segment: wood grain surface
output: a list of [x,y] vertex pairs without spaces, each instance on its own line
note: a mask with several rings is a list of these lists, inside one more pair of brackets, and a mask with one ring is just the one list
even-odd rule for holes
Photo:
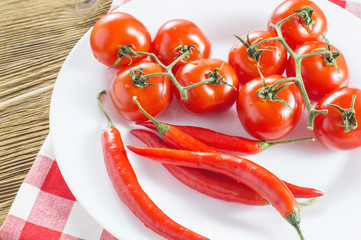
[[71,50],[86,31],[103,15],[108,11],[112,1],[107,0],[0,0],[0,7],[0,142],[0,225],[3,223],[19,188],[31,166],[39,150],[49,131],[49,109],[52,90],[58,73],[65,59]]

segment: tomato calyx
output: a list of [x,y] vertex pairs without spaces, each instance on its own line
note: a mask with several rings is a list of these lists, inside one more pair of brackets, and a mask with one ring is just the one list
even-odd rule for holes
[[268,101],[277,101],[282,103],[288,107],[292,110],[292,109],[289,105],[285,100],[280,98],[277,96],[278,92],[290,85],[294,83],[295,82],[291,82],[285,83],[278,87],[278,85],[284,82],[284,79],[282,79],[271,85],[267,85],[257,90],[257,96]]
[[221,84],[226,85],[235,89],[236,91],[237,89],[237,88],[231,84],[230,84],[227,82],[222,80],[225,78],[225,75],[220,75],[219,70],[220,72],[222,68],[224,64],[224,63],[218,68],[216,68],[208,73],[208,79],[209,84],[216,85],[218,84],[223,85]]
[[334,66],[338,72],[337,62],[336,64],[336,58],[340,56],[341,55],[340,51],[331,51],[331,48],[329,40],[322,34],[321,34],[327,47],[327,51],[325,53],[325,57],[324,59],[325,63],[331,66]]
[[[276,48],[273,46],[267,46],[260,49],[258,49],[258,47],[261,43],[265,42],[263,41],[260,42],[260,39],[257,39],[251,43],[249,36],[249,34],[247,34],[247,40],[245,41],[240,37],[236,35],[233,35],[246,47],[247,51],[246,50],[247,54],[250,58],[256,60],[258,64],[259,63],[262,52],[267,50],[270,48]],[[265,41],[270,41],[272,39],[268,39]]]
[[203,58],[202,55],[201,50],[197,47],[199,46],[193,45],[184,45],[180,39],[179,42],[180,40],[180,45],[173,50],[173,52],[178,50],[183,57],[183,58],[188,59],[190,58],[190,54],[192,49],[195,48],[201,57],[202,58]]
[[355,117],[355,113],[354,106],[356,98],[356,95],[354,95],[353,94],[350,108],[346,109],[340,107],[340,106],[333,104],[327,104],[330,106],[334,107],[340,111],[343,121],[343,125],[341,124],[336,124],[344,129],[345,134],[351,130],[356,129],[358,125],[357,121]]
[[119,47],[118,50],[118,57],[117,59],[111,67],[108,68],[110,69],[114,67],[121,61],[122,57],[125,57],[129,59],[130,61],[129,66],[132,62],[132,59],[137,57],[140,55],[137,52],[132,49],[133,47],[134,49],[134,45],[130,44],[128,45],[124,45]]
[[276,24],[271,23],[270,26],[270,28],[274,28],[275,29],[280,28],[283,23],[294,17],[299,16],[301,17],[301,22],[307,26],[311,26],[315,22],[312,18],[313,12],[314,11],[312,7],[308,6],[305,6],[305,7],[295,10],[293,10],[294,14],[292,14],[285,18],[280,21]]
[[310,26],[316,22],[312,19],[313,9],[311,7],[307,6],[306,6],[302,8],[297,10],[294,10],[294,12],[299,13],[301,17],[302,21],[306,26]]
[[[256,91],[257,96],[268,101],[277,101],[282,103],[288,107],[292,110],[292,109],[289,105],[285,100],[280,98],[277,96],[278,92],[290,85],[294,83],[293,81],[289,82],[285,82],[290,80],[286,78],[281,79],[277,81],[271,85],[267,85],[264,77],[262,73],[258,67],[258,69],[263,85],[264,86]],[[279,84],[283,84],[282,85],[278,87]]]
[[149,80],[150,80],[150,76],[161,75],[157,73],[156,74],[152,74],[144,75],[142,66],[141,68],[135,69],[130,70],[130,74],[132,81],[138,88],[142,88],[144,87],[158,85],[156,84],[150,84],[146,82]]
[[231,87],[237,91],[237,88],[231,84],[225,81],[223,81],[226,75],[223,75],[223,76],[217,71],[221,71],[222,67],[223,67],[224,63],[220,67],[208,72],[207,77],[207,79],[201,81],[185,87],[182,88],[186,91],[192,88],[196,87],[200,85],[206,84],[217,85],[226,85],[230,87]]
[[338,51],[330,51],[325,53],[325,63],[331,66],[333,66],[338,70],[337,64],[336,62],[336,58],[342,54]]

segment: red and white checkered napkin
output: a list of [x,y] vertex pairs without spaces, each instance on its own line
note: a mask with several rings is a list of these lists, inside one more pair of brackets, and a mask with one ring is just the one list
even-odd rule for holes
[[4,223],[0,231],[0,240],[15,240],[19,239],[30,240],[76,240],[83,239],[106,240],[117,240],[93,220],[76,200],[64,181],[54,157],[50,140],[50,136],[48,136],[35,160],[33,165],[22,184],[14,202]]
[[361,18],[361,1],[359,0],[347,1],[349,0],[329,0],[329,1],[334,3],[345,9],[359,18]]
[[[21,186],[19,191],[6,219],[0,230],[0,240],[77,240],[81,239],[92,240],[114,240],[116,239],[87,214],[80,204],[76,200],[64,181],[54,157],[50,140],[50,136],[48,136],[41,149],[32,167]],[[330,0],[361,18],[361,3],[339,0]],[[118,6],[129,0],[113,0]],[[115,9],[115,5],[110,9]]]

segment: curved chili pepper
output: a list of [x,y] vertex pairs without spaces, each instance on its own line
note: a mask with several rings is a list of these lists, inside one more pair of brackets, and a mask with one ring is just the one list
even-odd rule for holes
[[[263,197],[242,183],[240,183],[227,176],[206,170],[172,165],[168,164],[163,164],[166,169],[175,177],[184,184],[189,187],[202,193],[215,198],[227,201],[240,203],[250,205],[260,206],[261,205],[267,205],[268,201]],[[154,133],[143,129],[132,129],[130,132],[148,146],[153,147],[166,148],[170,148],[170,146]]]
[[102,90],[97,96],[99,106],[108,120],[108,125],[101,135],[105,163],[108,174],[119,197],[133,213],[137,217],[143,222],[145,226],[168,239],[181,240],[179,239],[186,240],[192,239],[197,240],[204,240],[208,239],[180,225],[168,217],[148,196],[143,190],[140,185],[133,169],[129,161],[119,132],[113,124],[109,116],[103,108],[100,102],[100,95],[105,94],[105,90]]
[[245,184],[266,198],[292,226],[296,229],[300,239],[304,239],[300,229],[300,213],[298,204],[292,193],[282,181],[272,173],[263,167],[251,161],[244,158],[228,154],[217,152],[205,152],[181,150],[165,148],[141,147],[127,145],[128,149],[141,156],[149,158],[156,161],[168,164],[172,164],[186,167],[199,168],[219,173],[230,177]]
[[[236,202],[249,205],[264,205],[268,204],[268,201],[260,195],[242,183],[236,181],[230,177],[205,170],[176,166],[167,164],[163,164],[169,172],[180,181],[191,188],[209,196],[219,199],[232,202]],[[153,147],[157,147],[170,148],[170,146],[154,133],[143,129],[132,129],[130,132],[148,146]],[[323,193],[317,189],[298,186],[287,182],[283,181],[296,198],[315,198],[323,195]],[[197,151],[197,148],[189,149],[188,150]]]
[[[265,150],[274,145],[310,140],[314,141],[314,138],[305,138],[293,140],[284,141],[270,142],[258,140],[254,140],[238,136],[233,136],[218,132],[202,127],[191,126],[171,125],[190,135],[206,144],[215,148],[230,151],[242,155],[251,155],[256,154]],[[158,128],[151,122],[137,122],[136,124],[155,130]]]

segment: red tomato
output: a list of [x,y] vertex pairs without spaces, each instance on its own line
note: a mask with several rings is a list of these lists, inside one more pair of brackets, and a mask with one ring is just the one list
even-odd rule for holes
[[[132,50],[139,51],[149,52],[151,43],[151,38],[149,33],[145,26],[138,20],[129,14],[120,12],[113,12],[104,16],[97,21],[92,30],[90,38],[90,42],[94,57],[107,66],[111,67],[117,60],[119,55],[118,52],[119,47],[132,44],[133,45]],[[145,55],[141,55],[130,60],[129,58],[123,57],[120,61],[113,69],[120,69],[130,64],[141,60],[145,58]]]
[[[318,101],[331,91],[338,88],[349,85],[349,74],[347,64],[345,59],[342,54],[336,58],[338,70],[333,66],[325,62],[325,54],[318,54],[316,55],[310,56],[303,59],[301,63],[301,73],[306,90],[311,101]],[[306,42],[300,45],[295,49],[295,54],[302,55],[310,53],[320,49],[321,48],[327,49],[327,45],[323,42],[312,41]],[[288,61],[287,66],[286,72],[288,77],[295,76],[295,62],[291,56]],[[331,51],[339,51],[331,45]]]
[[153,76],[145,83],[151,84],[151,86],[138,87],[131,78],[130,71],[133,70],[143,69],[143,75],[155,73],[161,73],[165,71],[157,64],[153,62],[142,61],[120,70],[112,82],[110,89],[110,93],[111,99],[118,113],[126,119],[132,121],[144,121],[149,119],[139,110],[137,105],[133,101],[132,97],[136,96],[141,105],[147,112],[153,116],[159,115],[168,108],[172,99],[172,91],[171,80],[166,76]]
[[[193,23],[187,20],[181,19],[174,19],[176,20],[171,20],[163,24],[158,31],[152,43],[151,50],[160,60],[160,61],[166,65],[168,65],[181,55],[179,49],[175,51],[174,50],[181,45],[181,41],[185,45],[189,46],[194,45],[198,47],[200,51],[203,58],[208,58],[210,55],[211,44],[205,34]],[[198,52],[197,49],[193,48],[190,55],[189,59],[184,59],[177,63],[172,69],[175,74],[181,65],[189,61],[200,59],[201,57]]]
[[[275,40],[276,41],[269,41],[265,43],[260,45],[257,49],[261,49],[263,48],[273,46],[262,52],[258,65],[263,75],[266,76],[277,74],[280,75],[284,72],[286,64],[287,58],[287,52],[283,45],[279,41]],[[230,50],[228,60],[232,67],[236,70],[239,80],[242,85],[252,79],[260,76],[257,67],[257,60],[249,56],[247,52],[247,48],[241,41],[237,41]],[[256,39],[258,43],[263,40],[269,38],[277,36],[269,31],[254,31],[249,33],[249,39],[252,44]],[[241,38],[247,43],[247,35],[246,35]]]
[[[260,78],[256,78],[245,84],[240,90],[236,103],[238,116],[244,128],[249,134],[258,139],[270,141],[271,140],[276,140],[284,137],[292,131],[298,122],[303,108],[303,101],[301,93],[296,84],[291,84],[278,92],[277,96],[287,102],[291,108],[278,101],[271,101],[261,98],[257,95],[256,91],[263,87],[262,82]],[[274,75],[265,78],[267,85],[270,85],[285,77],[278,75]]]
[[314,23],[308,26],[303,23],[300,16],[294,17],[286,21],[282,26],[282,33],[284,38],[290,47],[294,48],[298,45],[306,41],[321,41],[322,37],[321,33],[325,35],[327,31],[327,21],[325,16],[323,12],[316,4],[311,1],[307,0],[286,0],[277,7],[273,12],[268,22],[268,26],[268,30],[275,32],[274,29],[269,27],[270,23],[276,24],[287,17],[295,13],[294,10],[297,10],[307,6],[311,7],[313,10],[312,19]]
[[185,64],[177,71],[176,78],[181,86],[187,86],[207,79],[211,77],[210,72],[214,72],[215,69],[221,69],[218,71],[218,79],[224,76],[223,81],[235,87],[234,88],[224,84],[203,84],[190,89],[187,92],[188,100],[181,100],[179,91],[176,91],[176,95],[182,107],[188,112],[196,114],[200,114],[213,113],[228,110],[234,103],[238,94],[239,82],[236,73],[228,63],[222,60],[209,58],[207,59],[202,59],[193,61]]
[[338,125],[344,125],[341,113],[337,108],[329,105],[330,104],[334,104],[345,109],[349,109],[351,105],[353,95],[357,96],[353,107],[355,111],[354,117],[359,125],[361,122],[361,90],[359,89],[344,87],[333,91],[326,96],[316,105],[315,109],[327,109],[329,113],[321,114],[317,114],[314,121],[314,132],[317,139],[322,144],[328,148],[333,149],[344,150],[356,148],[361,146],[361,127],[359,126],[355,129],[351,129],[347,132],[343,131],[346,129]]

